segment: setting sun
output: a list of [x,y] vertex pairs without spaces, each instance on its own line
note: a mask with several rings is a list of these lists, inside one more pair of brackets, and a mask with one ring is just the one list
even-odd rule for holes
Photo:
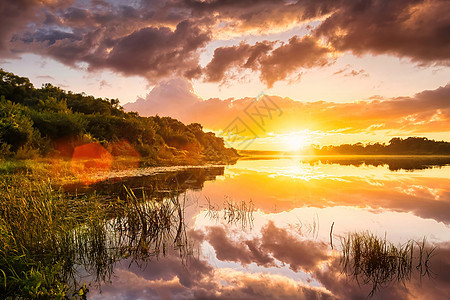
[[294,134],[289,134],[284,137],[285,149],[285,150],[290,151],[297,151],[301,150],[306,146],[308,145],[308,139],[306,135],[301,133],[292,133]]

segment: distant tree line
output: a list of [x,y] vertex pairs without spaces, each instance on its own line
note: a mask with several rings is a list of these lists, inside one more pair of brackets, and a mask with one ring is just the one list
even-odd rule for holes
[[[35,88],[28,78],[18,76],[0,69],[0,157],[14,157],[21,158],[50,155],[65,157],[70,157],[74,148],[78,145],[92,142],[96,142],[102,145],[108,150],[120,156],[121,149],[111,147],[119,141],[125,141],[142,156],[159,161],[163,159],[169,160],[178,157],[193,161],[206,160],[223,160],[237,156],[237,151],[225,147],[223,139],[210,132],[205,133],[201,125],[196,123],[186,125],[169,117],[142,117],[133,112],[125,112],[119,104],[119,99],[107,99],[97,98],[80,93],[67,92],[50,84],[46,84],[39,88]],[[122,149],[125,155],[129,149]]]
[[391,139],[388,144],[374,143],[365,145],[361,143],[351,144],[345,144],[337,146],[325,146],[321,147],[313,145],[312,148],[312,152],[317,155],[450,155],[450,142],[430,140],[424,137],[409,137],[404,139],[397,137]]

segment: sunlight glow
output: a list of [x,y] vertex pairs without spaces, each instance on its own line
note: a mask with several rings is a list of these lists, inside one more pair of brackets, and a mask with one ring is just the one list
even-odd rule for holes
[[282,142],[283,144],[283,148],[287,151],[298,151],[304,148],[310,144],[309,142],[309,138],[306,134],[305,132],[296,132],[288,134],[287,134],[281,137]]
[[288,136],[286,139],[287,148],[290,150],[299,150],[305,146],[305,137],[303,136],[298,135],[294,135],[292,136]]

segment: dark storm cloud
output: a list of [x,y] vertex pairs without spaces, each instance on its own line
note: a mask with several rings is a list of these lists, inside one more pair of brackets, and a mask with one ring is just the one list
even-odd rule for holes
[[71,7],[72,8],[68,8],[66,12],[62,15],[63,19],[68,22],[78,22],[87,20],[91,15],[87,9],[83,9]]
[[[204,47],[210,40],[209,21],[204,18],[191,21],[174,7],[168,7],[172,2],[161,1],[143,2],[136,6],[129,6],[100,1],[90,2],[78,3],[74,6],[55,10],[52,6],[40,2],[36,3],[30,1],[29,8],[25,6],[19,8],[12,5],[2,4],[6,15],[21,9],[29,12],[30,17],[23,18],[33,23],[24,31],[17,30],[10,36],[11,42],[5,42],[14,53],[30,52],[52,57],[67,65],[74,66],[82,62],[87,63],[89,70],[104,69],[110,69],[126,75],[139,75],[145,77],[151,82],[155,82],[163,77],[177,75],[189,78],[201,76],[201,70],[198,64],[198,50]],[[13,25],[8,24],[13,30]],[[2,41],[6,40],[5,36]]]
[[21,39],[27,49],[51,56],[69,65],[74,65],[78,62],[87,62],[91,70],[106,68],[127,75],[139,75],[145,77],[152,82],[161,78],[176,75],[190,78],[198,76],[198,56],[197,49],[204,47],[210,39],[210,34],[206,31],[189,21],[183,21],[178,24],[174,30],[167,27],[144,27],[122,37],[116,38],[117,30],[113,28],[101,28],[87,32],[76,31],[72,33],[58,30],[40,31],[25,34]]
[[[25,30],[30,25],[34,25],[36,21],[38,24],[42,16],[38,16],[44,11],[53,10],[57,8],[65,8],[73,2],[72,0],[17,0],[13,1],[0,1],[0,56],[7,57],[12,55],[10,42],[12,38]],[[49,16],[46,20],[51,23],[55,21]]]
[[[333,61],[326,55],[339,51],[350,51],[358,55],[369,53],[374,54],[389,54],[410,59],[422,65],[431,64],[450,64],[450,2],[441,0],[423,1],[386,0],[368,1],[335,1],[331,4],[326,1],[312,1],[316,4],[306,7],[305,1],[301,1],[291,4],[278,4],[279,7],[289,8],[292,14],[297,14],[301,11],[305,12],[304,19],[323,16],[329,14],[313,33],[312,37],[300,39],[294,36],[287,45],[283,45],[273,51],[270,58],[261,58],[261,80],[270,87],[277,81],[286,79],[290,75],[301,69],[324,65]],[[197,9],[220,12],[227,16],[230,10],[239,11],[235,18],[244,20],[248,30],[252,25],[252,17],[261,14],[264,1],[211,1],[205,2],[191,1]],[[230,56],[232,48],[220,48],[216,50],[212,63],[218,54],[225,54],[219,59],[222,67],[235,68],[237,66],[243,67],[241,63],[245,52],[243,45],[233,48],[235,56]],[[209,81],[216,81],[222,78],[227,69],[223,68],[218,73],[211,77],[211,72],[207,72]],[[351,70],[344,76],[368,76],[363,70]],[[316,42],[321,36],[330,44],[326,47],[321,45]],[[262,29],[268,21],[261,16],[259,25]],[[265,16],[276,21],[275,15]],[[253,6],[261,5],[260,9],[256,8],[249,8]],[[267,8],[273,5],[264,3]]]

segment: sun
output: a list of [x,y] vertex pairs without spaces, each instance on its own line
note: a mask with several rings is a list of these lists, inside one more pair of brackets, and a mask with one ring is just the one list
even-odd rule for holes
[[284,136],[284,148],[288,151],[298,151],[304,148],[308,144],[307,140],[307,136],[304,134],[300,133],[296,133],[288,134]]

